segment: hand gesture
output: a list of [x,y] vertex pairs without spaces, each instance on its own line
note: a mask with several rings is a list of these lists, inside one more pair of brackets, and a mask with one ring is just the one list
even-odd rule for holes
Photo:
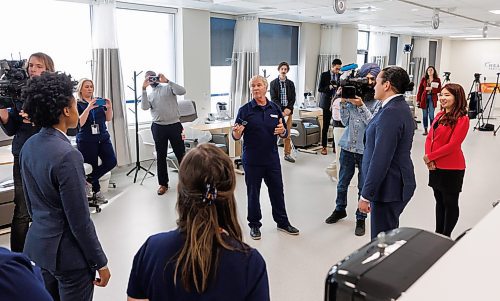
[[144,91],[147,87],[148,87],[150,83],[149,81],[149,77],[146,77],[144,81],[142,87]]
[[291,114],[291,110],[287,108],[285,108],[283,112],[284,117],[285,116],[289,116]]
[[84,110],[91,111],[93,109],[98,107],[98,105],[96,103],[97,98],[92,98],[88,103],[88,105],[86,109]]
[[432,161],[426,164],[429,171],[430,170],[436,170],[436,166],[434,161]]
[[241,138],[242,134],[243,136],[243,131],[245,130],[245,126],[242,125],[238,123],[235,123],[233,127],[233,136],[237,139]]
[[274,130],[274,135],[281,135],[285,132],[285,128],[282,121],[282,118],[279,118],[279,120],[278,124]]
[[27,113],[25,113],[22,109],[19,113],[19,117],[20,115],[23,119],[23,121],[22,119],[23,123],[27,123],[30,124],[31,122],[29,117]]
[[111,109],[112,109],[112,104],[111,100],[106,98],[105,101],[106,102],[105,106],[108,110]]
[[159,82],[164,83],[168,83],[169,81],[165,76],[164,74],[160,73],[158,74],[159,78]]
[[106,268],[98,270],[99,277],[94,280],[93,283],[95,285],[101,287],[105,287],[108,283],[111,276],[109,269],[109,268],[106,267]]

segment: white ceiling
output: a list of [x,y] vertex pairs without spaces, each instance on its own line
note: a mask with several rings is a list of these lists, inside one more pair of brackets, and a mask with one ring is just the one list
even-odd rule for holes
[[[124,0],[128,2],[139,3],[172,7],[179,7],[200,9],[218,13],[237,15],[256,15],[263,18],[324,24],[350,24],[357,25],[362,29],[369,29],[394,33],[438,37],[463,36],[467,35],[482,36],[483,23],[488,22],[488,38],[500,38],[500,16],[489,12],[489,10],[500,10],[500,0],[494,0],[345,0],[347,11],[343,14],[336,14],[333,9],[333,0],[192,0]],[[432,8],[440,8],[440,25],[437,30],[431,29]]]

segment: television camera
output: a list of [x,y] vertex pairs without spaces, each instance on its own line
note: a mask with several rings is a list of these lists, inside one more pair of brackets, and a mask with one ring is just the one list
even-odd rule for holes
[[25,86],[27,82],[29,77],[27,72],[25,68],[26,60],[25,59],[21,60],[0,60],[0,109],[10,108],[14,107],[17,103],[21,101],[21,89]]

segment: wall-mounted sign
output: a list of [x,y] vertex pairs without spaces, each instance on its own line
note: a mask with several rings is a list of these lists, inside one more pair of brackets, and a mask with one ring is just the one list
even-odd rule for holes
[[485,62],[484,65],[485,71],[500,71],[500,63],[489,62]]

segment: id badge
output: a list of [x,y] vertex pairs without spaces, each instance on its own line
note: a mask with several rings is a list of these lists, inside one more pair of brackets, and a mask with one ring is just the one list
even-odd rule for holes
[[99,128],[99,124],[92,124],[91,126],[91,130],[93,135],[96,135],[100,133]]

